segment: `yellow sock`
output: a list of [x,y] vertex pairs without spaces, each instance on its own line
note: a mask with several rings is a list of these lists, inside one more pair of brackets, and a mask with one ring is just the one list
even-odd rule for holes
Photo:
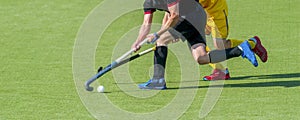
[[206,51],[209,52],[210,50],[210,49],[207,45],[206,47]]
[[[228,39],[231,41],[231,48],[235,47],[242,43],[243,42],[245,41],[242,40],[232,39]],[[254,49],[255,45],[255,42],[251,40],[248,40],[249,45],[250,43],[251,49]]]
[[226,68],[224,64],[225,64],[225,60],[224,62],[216,63],[215,64],[215,68],[214,69],[222,70],[226,70]]
[[[214,63],[216,64],[212,63],[209,63],[210,66],[214,69],[225,70],[226,68],[225,66],[224,68],[223,62],[219,63]],[[206,51],[209,52],[210,50],[210,49],[207,45],[206,47]]]
[[250,43],[251,49],[254,49],[255,45],[256,45],[254,41],[250,40],[248,40],[249,45]]
[[[215,66],[215,64],[209,63],[209,64],[213,69],[217,68]],[[209,52],[210,50],[210,49],[207,45],[206,47],[206,51]]]

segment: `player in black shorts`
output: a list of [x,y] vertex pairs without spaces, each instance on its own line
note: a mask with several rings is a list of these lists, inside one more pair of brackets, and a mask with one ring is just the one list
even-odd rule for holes
[[[140,46],[139,45],[140,42],[147,37],[151,40],[150,42],[156,41],[157,48],[154,54],[154,73],[152,79],[145,83],[139,84],[139,88],[144,89],[166,89],[166,83],[164,77],[165,67],[167,55],[167,46],[172,40],[177,39],[187,40],[190,46],[191,51],[194,58],[200,65],[211,63],[217,63],[231,58],[240,56],[245,57],[255,66],[258,66],[258,64],[254,54],[251,50],[249,43],[246,41],[236,47],[223,50],[214,50],[207,53],[206,49],[205,32],[205,28],[207,16],[203,8],[197,1],[193,0],[145,0],[144,5],[144,21],[142,26],[138,37],[136,41],[132,46],[133,49],[139,50]],[[153,14],[157,10],[161,10],[166,12],[163,20],[163,24],[161,28],[157,33],[149,34],[151,27],[152,20]],[[224,57],[224,52],[225,54],[226,57]]]

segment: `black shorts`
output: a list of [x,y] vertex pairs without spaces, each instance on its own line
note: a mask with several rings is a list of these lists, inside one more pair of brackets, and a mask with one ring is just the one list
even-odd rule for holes
[[179,24],[175,26],[175,28],[169,30],[170,34],[176,39],[180,38],[181,39],[184,41],[185,40],[187,40],[191,46],[196,45],[194,44],[202,43],[206,45],[206,41],[205,40],[195,27],[192,27],[194,26],[187,21],[185,20],[179,23]]

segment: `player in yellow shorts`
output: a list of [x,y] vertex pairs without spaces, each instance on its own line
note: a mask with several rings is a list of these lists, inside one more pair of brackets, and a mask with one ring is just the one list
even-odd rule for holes
[[[199,0],[199,2],[205,10],[206,11],[208,16],[206,30],[206,34],[211,34],[213,39],[215,48],[218,49],[223,49],[235,47],[245,41],[243,40],[231,39],[227,39],[229,33],[228,18],[227,20],[228,12],[228,8],[226,0]],[[204,75],[203,80],[220,80],[229,79],[230,77],[229,72],[227,68],[224,63],[225,62],[214,64],[209,64],[214,68],[212,75],[205,76]],[[256,36],[253,36],[255,37],[249,39],[248,42],[250,45],[255,54],[259,56],[262,62],[266,62],[268,57],[266,49],[261,45],[260,39]],[[208,47],[207,46],[207,51],[210,51]]]

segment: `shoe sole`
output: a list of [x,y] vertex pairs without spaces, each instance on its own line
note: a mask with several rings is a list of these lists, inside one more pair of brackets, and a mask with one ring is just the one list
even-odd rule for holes
[[231,78],[229,77],[230,78],[220,79],[209,79],[205,78],[208,76],[204,76],[206,77],[203,77],[203,81],[210,81],[223,80],[229,80]]
[[256,45],[254,49],[253,50],[255,54],[259,56],[259,57],[262,62],[266,62],[268,59],[267,51],[263,45],[262,45],[259,37],[258,36],[254,36],[254,38],[256,41]]
[[139,86],[140,89],[151,90],[163,90],[168,88],[166,87],[141,87]]

